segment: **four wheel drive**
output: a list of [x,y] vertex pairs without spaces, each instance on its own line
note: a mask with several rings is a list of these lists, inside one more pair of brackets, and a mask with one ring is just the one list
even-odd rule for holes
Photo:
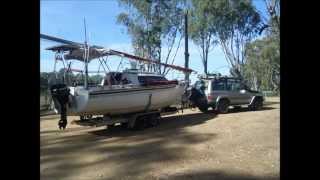
[[203,112],[207,112],[208,108],[211,107],[220,113],[227,113],[230,106],[232,106],[235,108],[239,108],[243,105],[247,105],[250,110],[259,110],[262,108],[264,99],[262,92],[254,91],[250,89],[239,79],[231,77],[221,77],[217,78],[211,78],[201,79],[195,83],[190,92],[189,100]]

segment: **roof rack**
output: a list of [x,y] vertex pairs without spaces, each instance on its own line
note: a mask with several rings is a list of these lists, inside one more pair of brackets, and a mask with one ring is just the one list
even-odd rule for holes
[[201,79],[214,79],[222,77],[223,76],[219,73],[213,73],[211,74],[202,74],[198,75],[198,78]]
[[212,74],[204,74],[198,75],[198,78],[201,79],[207,80],[218,79],[222,78],[231,79],[241,79],[239,78],[225,75],[223,76],[219,73],[214,73]]

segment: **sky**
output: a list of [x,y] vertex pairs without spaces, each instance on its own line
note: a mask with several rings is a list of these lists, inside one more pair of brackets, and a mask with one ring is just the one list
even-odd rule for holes
[[[117,0],[40,0],[40,33],[50,35],[77,42],[84,42],[84,17],[87,25],[88,43],[98,45],[117,50],[133,53],[131,46],[131,41],[130,37],[127,33],[125,27],[116,23],[116,18],[118,14],[126,10],[120,5]],[[210,52],[208,60],[208,72],[212,71],[219,72],[223,75],[229,75],[229,67],[222,50],[218,45]],[[40,39],[40,72],[49,72],[53,71],[54,63],[54,53],[44,49],[58,44],[56,43]],[[189,40],[189,68],[193,69],[199,73],[203,73],[203,68],[198,47],[193,44],[191,40]],[[176,65],[184,66],[184,39],[182,41],[174,63]],[[254,0],[253,2],[258,11],[262,12],[265,16],[266,12],[264,2],[263,0]],[[176,71],[172,71],[166,76],[170,79],[179,78],[177,79],[183,78],[183,74]],[[119,63],[119,58],[112,58],[108,63],[112,70],[116,70]],[[96,71],[98,67],[98,62],[94,62],[89,64],[89,70]],[[83,69],[83,65],[80,63],[74,62],[71,67]],[[193,82],[196,78],[197,74],[192,74],[190,78]],[[62,67],[62,64],[58,64],[57,68]]]

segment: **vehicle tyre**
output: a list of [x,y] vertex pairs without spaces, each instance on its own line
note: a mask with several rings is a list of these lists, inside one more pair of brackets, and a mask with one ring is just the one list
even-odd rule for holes
[[208,112],[208,107],[206,106],[200,106],[198,107],[201,112],[206,113]]
[[249,109],[253,111],[261,110],[263,105],[263,102],[261,98],[256,98],[258,99],[255,99],[253,103],[251,103],[253,104],[249,106]]
[[107,125],[107,129],[110,130],[114,130],[115,128],[115,124],[110,124],[112,125]]
[[234,106],[234,110],[239,111],[241,108],[241,106]]
[[227,99],[223,99],[219,101],[217,106],[217,110],[219,114],[220,113],[224,114],[228,112],[229,105],[229,101]]
[[208,112],[208,109],[209,107],[206,101],[202,99],[200,101],[199,99],[197,103],[196,104],[196,105],[199,109],[201,112],[206,113]]
[[125,123],[121,123],[120,127],[121,125],[121,128],[125,129],[128,128],[128,123],[127,122]]

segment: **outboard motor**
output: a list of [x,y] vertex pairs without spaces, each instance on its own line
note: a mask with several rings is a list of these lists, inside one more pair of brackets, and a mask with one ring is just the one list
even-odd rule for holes
[[204,93],[200,92],[201,91],[197,89],[193,87],[192,87],[189,94],[189,100],[197,107],[202,111],[202,110],[206,110],[208,106],[208,103],[206,97]]
[[58,125],[60,130],[61,128],[65,129],[67,124],[67,104],[69,100],[70,89],[64,84],[54,84],[56,85],[52,85],[50,89],[51,91],[52,97],[54,100],[54,101],[59,103],[60,109],[60,119]]

